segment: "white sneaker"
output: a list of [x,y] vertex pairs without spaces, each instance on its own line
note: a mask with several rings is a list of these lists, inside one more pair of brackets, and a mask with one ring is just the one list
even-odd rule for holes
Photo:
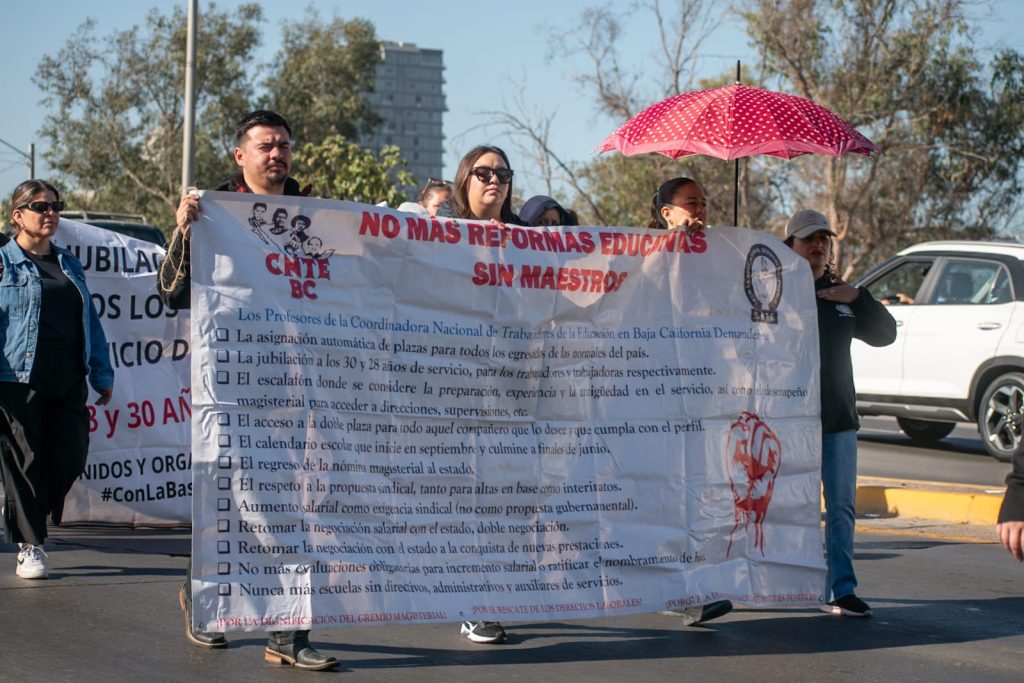
[[699,622],[702,614],[703,609],[700,605],[683,608],[660,611],[660,615],[681,618],[684,625],[689,626]]
[[44,562],[46,555],[42,547],[28,544],[25,544],[20,547],[17,560],[17,568],[16,573],[19,578],[32,580],[35,579],[46,579],[48,576],[48,572]]
[[505,642],[506,638],[506,633],[499,622],[482,621],[476,622],[465,621],[461,626],[460,633],[473,642],[491,644],[496,644]]
[[682,621],[685,626],[689,626],[707,622],[713,620],[730,612],[733,608],[732,602],[728,600],[719,600],[700,606],[695,606],[678,609],[664,610],[659,613],[663,615],[682,618]]

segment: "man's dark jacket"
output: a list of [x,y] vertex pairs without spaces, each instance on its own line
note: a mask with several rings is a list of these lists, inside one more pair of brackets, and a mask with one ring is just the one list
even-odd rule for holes
[[[185,241],[175,236],[168,248],[166,257],[159,266],[158,279],[158,289],[164,304],[174,309],[190,309],[191,277],[190,250]],[[216,191],[248,193],[252,193],[240,173],[215,188]],[[283,194],[287,196],[308,196],[311,186],[301,188],[295,179],[288,177],[285,182]]]

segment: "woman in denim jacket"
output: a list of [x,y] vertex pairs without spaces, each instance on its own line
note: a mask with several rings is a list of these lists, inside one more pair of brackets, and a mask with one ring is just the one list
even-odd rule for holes
[[0,248],[0,341],[4,347],[0,365],[0,460],[5,496],[3,519],[8,543],[20,543],[16,574],[23,579],[47,578],[42,545],[46,535],[46,515],[56,524],[60,522],[66,494],[85,467],[89,438],[86,376],[99,395],[97,406],[110,402],[114,378],[106,339],[86,285],[82,265],[72,254],[50,242],[56,232],[63,203],[54,187],[45,181],[31,180],[22,183],[13,191],[11,221],[14,237]]

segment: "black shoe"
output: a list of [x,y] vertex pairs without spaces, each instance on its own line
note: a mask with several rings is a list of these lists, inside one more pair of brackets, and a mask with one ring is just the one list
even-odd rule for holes
[[300,669],[311,670],[325,670],[337,667],[340,663],[336,658],[323,655],[310,644],[308,638],[308,630],[269,635],[265,654],[265,661],[280,665],[288,664]]
[[729,613],[733,607],[732,601],[724,600],[709,603],[702,606],[696,606],[659,611],[663,615],[681,618],[683,625],[688,626],[695,625],[715,619]]
[[459,632],[473,642],[488,644],[499,644],[505,642],[506,638],[506,633],[499,622],[479,621],[481,622],[471,622],[467,621],[462,624]]
[[191,603],[187,598],[184,585],[179,592],[179,602],[185,616],[185,631],[187,639],[194,644],[200,647],[211,649],[218,649],[228,647],[228,642],[223,633],[197,631],[193,630],[192,621]]
[[707,622],[722,616],[730,612],[733,608],[733,604],[728,600],[722,600],[709,603],[702,606],[701,615],[696,624]]
[[851,617],[870,617],[873,612],[868,604],[853,594],[850,594],[819,607],[822,611],[835,615]]

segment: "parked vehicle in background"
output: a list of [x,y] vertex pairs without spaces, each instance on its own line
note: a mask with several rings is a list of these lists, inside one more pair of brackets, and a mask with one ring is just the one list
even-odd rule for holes
[[166,239],[163,233],[159,228],[147,223],[145,216],[137,214],[128,214],[86,211],[65,211],[61,213],[61,217],[107,229],[118,233],[166,247]]
[[975,422],[988,453],[1005,462],[1020,443],[1024,421],[1024,245],[1005,242],[926,242],[906,249],[865,274],[856,284],[867,288],[876,299],[886,303],[898,326],[897,340],[890,346],[875,349],[855,340],[852,351],[859,414],[895,416],[905,434],[918,440],[938,440],[948,435],[958,422]]

